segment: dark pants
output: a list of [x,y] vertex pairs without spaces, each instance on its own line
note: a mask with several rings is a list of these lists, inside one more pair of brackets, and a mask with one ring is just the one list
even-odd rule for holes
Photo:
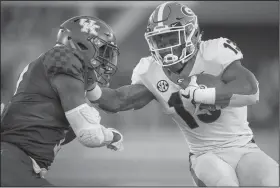
[[53,186],[46,180],[42,178],[34,172],[32,162],[28,155],[16,146],[12,144],[5,142],[1,142],[1,186],[37,186]]

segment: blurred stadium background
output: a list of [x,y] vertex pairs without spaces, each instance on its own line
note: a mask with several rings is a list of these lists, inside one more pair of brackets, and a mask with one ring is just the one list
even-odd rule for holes
[[[61,149],[47,176],[48,180],[57,186],[183,186],[193,186],[188,167],[188,147],[176,124],[163,114],[155,102],[151,102],[146,108],[137,111],[114,114],[108,114],[101,112],[103,124],[118,128],[125,136],[125,150],[120,153],[113,152],[104,148],[96,149],[86,149],[74,141]],[[122,1],[97,1],[77,2],[33,1],[27,2],[1,1],[1,102],[6,103],[10,100],[14,90],[17,77],[27,63],[34,59],[54,45],[57,31],[60,23],[73,16],[80,15],[92,15],[101,18],[112,26],[116,34],[120,48],[119,70],[112,80],[111,87],[115,88],[122,85],[129,84],[132,70],[141,57],[149,55],[148,47],[144,38],[144,33],[147,21],[154,8],[162,2],[158,1]],[[279,2],[275,1],[237,2],[230,1],[226,2],[218,1],[207,2],[199,1],[188,1],[183,3],[189,6],[197,14],[201,27],[204,32],[204,40],[220,37],[228,37],[237,43],[244,55],[243,64],[255,74],[260,83],[260,103],[249,107],[248,111],[250,124],[255,134],[256,141],[262,149],[279,162],[279,93],[278,89],[279,83]]]

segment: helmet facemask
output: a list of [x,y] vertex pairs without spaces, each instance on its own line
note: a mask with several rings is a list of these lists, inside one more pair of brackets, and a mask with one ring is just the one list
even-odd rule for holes
[[109,85],[109,81],[111,76],[115,74],[117,70],[117,58],[119,54],[119,50],[118,47],[98,37],[93,37],[95,38],[90,39],[90,41],[94,46],[96,48],[96,52],[97,54],[92,58],[90,63],[93,68],[98,82],[100,86],[108,87]]
[[62,44],[72,49],[75,55],[83,64],[85,71],[85,76],[86,82],[91,83],[96,81],[100,82],[100,85],[107,85],[111,76],[116,72],[117,68],[117,57],[119,54],[119,50],[116,44],[116,40],[111,27],[101,20],[95,17],[87,16],[77,16],[67,20],[61,24],[59,32],[58,31],[57,42],[58,44]]
[[[192,58],[195,54],[197,46],[197,43],[194,43],[193,38],[196,34],[197,29],[198,31],[198,26],[197,21],[195,16],[194,20],[183,26],[167,27],[169,26],[158,26],[151,32],[145,33],[145,37],[148,43],[151,52],[154,57],[161,66],[170,66],[176,64],[180,62],[184,64],[186,62]],[[178,22],[174,25],[179,25],[180,23]]]

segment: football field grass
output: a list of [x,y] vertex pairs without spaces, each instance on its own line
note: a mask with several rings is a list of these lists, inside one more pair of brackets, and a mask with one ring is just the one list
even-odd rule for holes
[[[151,133],[128,132],[124,133],[125,139],[125,150],[122,152],[114,152],[105,148],[91,149],[86,148],[80,145],[76,140],[61,149],[46,178],[56,186],[172,186],[194,186],[189,172],[188,153],[188,148],[182,134],[178,131],[168,131],[155,133]],[[254,131],[257,144],[274,159],[279,162],[279,150],[278,129],[274,131]]]

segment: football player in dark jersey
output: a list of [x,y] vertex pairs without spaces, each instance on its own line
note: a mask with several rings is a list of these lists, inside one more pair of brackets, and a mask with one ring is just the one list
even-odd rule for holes
[[81,144],[87,147],[92,148],[106,146],[109,148],[117,151],[122,149],[123,136],[116,130],[111,128],[107,128],[100,124],[100,117],[99,112],[87,103],[85,96],[86,90],[89,96],[92,90],[96,96],[96,89],[91,89],[97,83],[104,86],[108,85],[110,77],[116,72],[117,59],[119,52],[114,34],[111,28],[103,21],[97,18],[88,16],[78,16],[65,21],[60,27],[57,37],[57,42],[55,46],[32,62],[27,65],[19,77],[14,95],[9,103],[5,107],[1,119],[1,186],[52,186],[49,182],[43,178],[48,169],[52,163],[56,154],[65,140],[67,132],[72,133],[65,142],[69,142],[76,137]]

